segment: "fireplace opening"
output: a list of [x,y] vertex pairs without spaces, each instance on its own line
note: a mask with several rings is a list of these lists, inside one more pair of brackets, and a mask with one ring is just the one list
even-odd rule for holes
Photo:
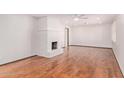
[[52,50],[57,49],[57,40],[56,42],[52,42]]

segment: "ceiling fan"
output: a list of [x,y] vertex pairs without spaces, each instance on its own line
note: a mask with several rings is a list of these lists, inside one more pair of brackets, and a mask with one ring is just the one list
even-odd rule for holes
[[75,21],[87,19],[89,18],[85,15],[83,14],[75,14],[73,18]]

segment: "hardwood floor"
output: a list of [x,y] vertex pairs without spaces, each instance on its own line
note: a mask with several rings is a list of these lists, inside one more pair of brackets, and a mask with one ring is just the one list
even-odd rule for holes
[[94,48],[84,47],[78,47],[72,46],[67,49],[64,50],[66,51],[62,54],[58,56],[51,58],[46,58],[38,56],[33,57],[23,60],[8,64],[0,66],[0,77],[9,78],[13,78],[11,77],[18,78],[34,78],[38,77],[47,78],[82,78],[80,77],[87,78],[108,78],[116,77],[121,78],[123,77],[117,62],[111,49]]

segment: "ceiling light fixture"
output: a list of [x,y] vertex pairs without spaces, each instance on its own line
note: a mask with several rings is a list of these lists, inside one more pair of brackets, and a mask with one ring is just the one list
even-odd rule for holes
[[79,19],[80,18],[76,17],[75,16],[74,21],[79,21]]

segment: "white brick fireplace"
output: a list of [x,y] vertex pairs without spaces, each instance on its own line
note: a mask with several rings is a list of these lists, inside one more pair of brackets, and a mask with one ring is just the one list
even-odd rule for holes
[[63,45],[64,41],[64,26],[60,23],[59,19],[53,16],[45,16],[43,17],[38,19],[38,26],[37,37],[36,35],[37,39],[37,55],[50,58],[51,57],[53,57],[63,53],[63,48],[62,48],[64,44]]

